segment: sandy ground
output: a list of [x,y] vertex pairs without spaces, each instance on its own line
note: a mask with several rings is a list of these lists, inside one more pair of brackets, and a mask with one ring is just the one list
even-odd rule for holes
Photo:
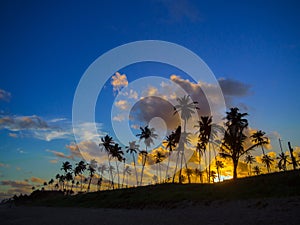
[[300,225],[300,196],[293,198],[269,199],[244,200],[238,201],[221,201],[207,202],[200,205],[192,205],[188,203],[181,205],[174,209],[106,209],[84,208],[66,208],[44,207],[16,207],[0,206],[0,225],[64,225],[68,224],[77,225],[147,225],[166,225],[171,224],[186,225],[190,224],[205,225],[219,224],[226,225],[232,225],[236,224],[247,225],[269,225],[273,224],[296,225]]

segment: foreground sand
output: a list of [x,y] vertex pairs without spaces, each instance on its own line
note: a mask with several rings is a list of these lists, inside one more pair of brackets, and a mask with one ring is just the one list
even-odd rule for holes
[[62,225],[68,224],[77,225],[92,225],[96,224],[105,225],[164,225],[172,224],[185,225],[201,224],[206,225],[218,224],[227,225],[240,224],[244,225],[275,224],[300,225],[300,197],[292,198],[268,199],[243,200],[239,201],[221,201],[207,202],[197,205],[193,205],[187,202],[177,206],[172,209],[106,209],[84,208],[67,208],[45,207],[16,207],[0,206],[0,225],[6,225]]

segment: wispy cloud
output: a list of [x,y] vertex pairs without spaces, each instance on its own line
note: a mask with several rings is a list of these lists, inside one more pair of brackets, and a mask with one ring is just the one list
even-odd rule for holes
[[8,168],[9,166],[9,164],[1,163],[0,161],[0,167]]
[[66,155],[65,153],[53,150],[51,150],[47,149],[46,152],[48,152],[53,153],[56,157],[68,159],[74,160],[74,156],[72,155]]
[[2,89],[0,89],[0,100],[4,101],[9,102],[11,98],[11,93]]
[[0,118],[0,129],[7,129],[11,131],[29,130],[38,129],[48,129],[49,127],[46,121],[35,115],[31,116],[5,116]]

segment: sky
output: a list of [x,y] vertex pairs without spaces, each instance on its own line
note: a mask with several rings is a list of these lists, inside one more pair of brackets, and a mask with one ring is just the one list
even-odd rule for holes
[[[75,92],[80,80],[91,64],[103,54],[112,49],[130,42],[146,40],[160,40],[174,43],[189,49],[200,57],[212,71],[222,89],[227,108],[236,106],[248,114],[249,125],[253,129],[260,129],[266,132],[271,141],[272,151],[279,152],[278,137],[282,138],[285,150],[289,140],[294,147],[300,146],[299,135],[299,122],[300,104],[298,90],[300,83],[300,17],[298,1],[196,1],[192,0],[108,1],[5,1],[0,2],[0,67],[0,186],[1,198],[26,190],[51,178],[58,172],[62,161],[77,159],[78,155],[73,130],[82,138],[76,142],[86,149],[96,150],[97,144],[94,140],[98,140],[91,131],[92,120],[72,127],[72,106]],[[126,66],[110,75],[99,94],[95,111],[95,119],[98,136],[109,134],[117,140],[122,138],[122,134],[116,134],[112,124],[118,125],[124,118],[121,112],[127,111],[135,119],[130,121],[130,127],[135,135],[138,131],[138,127],[146,124],[154,116],[161,116],[166,119],[166,125],[159,120],[155,123],[169,129],[174,129],[176,120],[160,114],[151,114],[151,109],[166,109],[171,106],[165,102],[171,99],[174,89],[172,83],[182,87],[203,104],[200,108],[205,115],[207,105],[200,89],[208,85],[200,80],[195,81],[186,73],[176,67],[156,62],[145,62]],[[157,76],[166,81],[144,80],[139,80],[148,76]],[[160,100],[147,98],[148,94],[160,96]],[[134,81],[142,81],[134,87]]]

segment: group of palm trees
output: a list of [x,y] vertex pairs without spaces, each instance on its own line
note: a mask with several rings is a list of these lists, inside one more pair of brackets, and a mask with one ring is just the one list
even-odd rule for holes
[[[265,136],[265,132],[259,130],[251,135],[247,132],[248,126],[247,113],[241,113],[238,108],[232,108],[226,113],[225,122],[222,126],[219,124],[214,124],[212,116],[201,116],[194,128],[198,129],[193,134],[187,131],[188,123],[194,113],[198,113],[197,102],[192,101],[189,95],[177,99],[179,104],[174,107],[174,114],[180,113],[183,129],[180,125],[166,137],[161,146],[160,150],[149,151],[158,135],[155,133],[155,129],[147,126],[140,128],[140,133],[136,135],[144,144],[145,148],[141,149],[140,145],[135,141],[131,141],[128,146],[125,146],[126,154],[121,147],[110,135],[103,136],[99,145],[99,150],[103,151],[107,154],[108,164],[100,164],[98,167],[96,161],[92,160],[88,163],[81,161],[73,167],[68,161],[64,162],[61,169],[64,173],[55,175],[57,181],[54,187],[54,181],[52,178],[47,184],[53,188],[74,192],[74,188],[78,192],[87,191],[91,191],[91,184],[97,185],[97,190],[121,188],[129,186],[128,177],[132,175],[134,169],[135,184],[130,186],[135,186],[144,185],[143,180],[146,166],[151,165],[152,171],[155,165],[157,173],[152,176],[152,180],[156,183],[171,182],[187,183],[196,182],[202,183],[205,182],[209,183],[222,180],[222,170],[225,166],[224,162],[231,162],[233,170],[231,178],[236,179],[238,175],[238,166],[243,156],[244,158],[243,163],[247,164],[249,169],[248,175],[256,174],[257,175],[261,173],[261,168],[257,165],[252,168],[252,164],[256,163],[256,158],[250,153],[254,150],[260,147],[262,152],[261,162],[265,165],[268,173],[271,172],[271,167],[276,159],[279,161],[277,166],[279,170],[287,170],[290,161],[288,155],[282,151],[277,158],[273,158],[265,152],[264,146],[269,143],[269,139]],[[190,161],[186,158],[185,153],[188,149],[192,149],[193,153],[191,158],[195,159],[192,166]],[[197,144],[192,144],[191,137],[197,133]],[[85,171],[88,171],[88,176],[84,175]],[[164,166],[165,174],[161,173]],[[131,163],[126,164],[126,160]],[[211,169],[214,165],[215,170]]]

